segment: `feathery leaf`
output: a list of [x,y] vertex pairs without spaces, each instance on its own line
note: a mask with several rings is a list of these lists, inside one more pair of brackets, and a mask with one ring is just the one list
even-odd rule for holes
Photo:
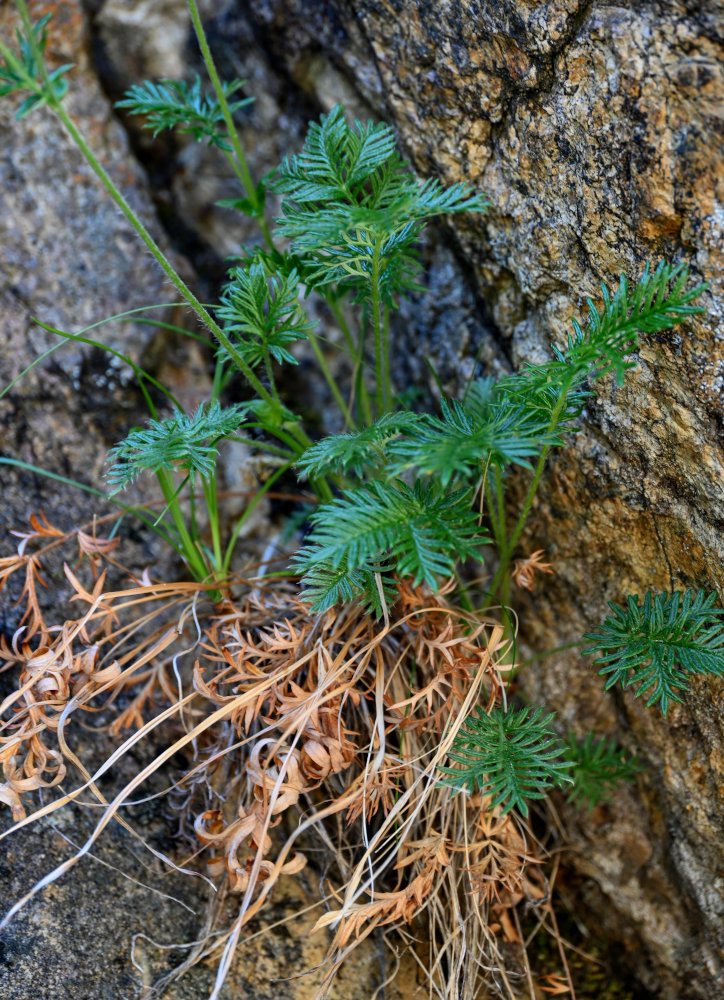
[[353,291],[358,302],[368,298],[374,259],[380,271],[380,289],[384,300],[391,304],[394,294],[416,288],[413,278],[419,264],[412,249],[426,220],[436,215],[485,210],[488,203],[464,183],[445,189],[436,179],[420,183],[395,149],[395,134],[388,125],[358,122],[348,125],[340,105],[310,125],[302,152],[286,159],[276,174],[272,189],[283,195],[282,216],[277,219],[279,235],[291,240],[291,252],[303,254],[316,268],[316,283],[336,283],[342,288]]
[[416,483],[412,489],[399,480],[388,483],[373,482],[368,486],[346,492],[343,496],[319,507],[310,518],[313,528],[306,544],[295,557],[295,568],[306,574],[313,570],[320,575],[326,571],[366,569],[390,564],[400,576],[411,577],[415,585],[425,582],[433,590],[437,590],[439,577],[451,575],[457,558],[479,557],[478,546],[487,540],[480,537],[475,513],[470,508],[470,494],[466,492],[447,493],[435,484]]
[[[126,109],[132,114],[146,116],[145,128],[152,129],[154,137],[163,130],[175,128],[180,132],[192,134],[197,141],[207,140],[208,144],[230,151],[232,147],[226,133],[223,113],[216,95],[203,95],[201,79],[197,76],[191,84],[183,81],[162,80],[158,82],[148,81],[133,86],[127,91],[125,99],[116,103],[116,107]],[[243,98],[236,101],[230,101],[234,94],[247,82],[237,79],[221,84],[232,114],[253,102],[253,98]]]
[[456,737],[449,757],[461,767],[440,767],[441,771],[449,776],[444,783],[458,789],[466,788],[472,793],[478,788],[481,794],[492,796],[492,808],[500,804],[504,814],[517,807],[524,816],[528,815],[527,800],[544,798],[550,787],[573,781],[567,773],[571,766],[567,760],[557,760],[564,754],[564,747],[553,731],[547,728],[553,718],[553,714],[540,718],[542,709],[505,710],[497,707],[488,714],[478,707],[477,717],[470,716]]
[[[264,260],[253,258],[249,263],[232,269],[230,282],[224,287],[220,305],[215,312],[224,326],[224,330],[246,362],[253,368],[270,358],[280,363],[284,362],[296,365],[297,361],[288,349],[289,344],[305,338],[313,327],[299,301],[299,279],[295,269],[286,274],[269,273]],[[222,347],[217,353],[228,360],[228,355]]]
[[597,739],[590,732],[583,741],[578,741],[571,733],[566,743],[566,757],[572,764],[571,776],[573,780],[573,786],[568,795],[568,802],[584,804],[589,811],[602,802],[609,800],[615,791],[622,783],[634,780],[636,775],[645,769],[634,755],[629,755],[616,744],[615,740]]
[[609,602],[613,615],[606,618],[598,631],[584,635],[594,644],[583,653],[603,652],[603,656],[595,660],[599,675],[606,677],[606,691],[619,683],[623,688],[634,687],[636,697],[648,694],[647,706],[658,703],[665,716],[671,701],[682,702],[679,693],[688,688],[690,676],[696,673],[720,676],[724,673],[724,609],[713,606],[718,595],[699,590],[695,595],[688,589],[684,592],[653,594],[648,592],[641,603],[637,595],[628,597],[626,608]]
[[297,463],[297,467],[308,476],[312,476],[351,471],[360,478],[365,470],[387,467],[386,445],[398,435],[408,431],[425,418],[421,415],[402,411],[385,414],[373,424],[361,431],[325,437],[307,449]]
[[181,470],[192,478],[197,475],[208,479],[215,465],[217,443],[235,432],[242,423],[248,407],[237,405],[223,409],[217,401],[206,406],[201,405],[191,417],[178,410],[170,417],[163,420],[148,420],[146,427],[133,429],[125,439],[110,450],[109,461],[114,461],[107,475],[112,495],[130,485],[142,471]]

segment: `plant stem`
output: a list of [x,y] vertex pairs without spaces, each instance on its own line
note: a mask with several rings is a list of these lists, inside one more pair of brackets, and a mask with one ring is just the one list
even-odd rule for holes
[[227,351],[255,390],[262,398],[271,403],[272,398],[246,362],[207,310],[183,281],[101,164],[56,96],[50,83],[45,62],[35,40],[27,7],[25,0],[15,0],[43,79],[43,89],[48,105],[57,115],[80,151],[122,214],[134,229],[169,279],[189,305]]
[[[525,527],[545,465],[547,456],[553,445],[545,445],[542,449],[518,519],[512,532],[500,555],[500,563],[489,589],[489,597],[485,607],[489,605],[494,598],[502,582],[506,577],[508,567],[516,545]],[[566,403],[571,381],[569,379],[562,387],[548,426],[548,432],[552,433],[557,426]]]
[[215,468],[208,481],[202,480],[204,493],[212,538],[212,542],[214,557],[214,566],[216,574],[223,573],[223,558],[221,546],[216,475]]
[[233,552],[241,530],[255,508],[277,479],[278,479],[294,464],[290,462],[282,466],[268,478],[255,494],[243,514],[239,519],[236,524],[227,545],[222,567],[224,574],[228,573]]
[[378,237],[374,247],[372,263],[371,284],[371,303],[375,348],[376,398],[378,419],[386,412],[387,386],[384,364],[383,341],[380,301],[380,257],[382,245],[382,238]]
[[342,309],[338,301],[330,295],[329,297],[325,299],[337,322],[343,335],[352,356],[356,356],[356,348]]
[[384,389],[385,391],[385,407],[386,411],[391,410],[392,404],[392,393],[390,355],[389,330],[390,307],[386,302],[383,307],[383,326],[382,330],[383,342],[383,353],[385,377]]
[[277,404],[281,406],[281,401],[277,390],[276,383],[273,371],[271,359],[269,351],[265,343],[264,348],[264,364],[272,395]]
[[358,407],[360,414],[359,422],[369,427],[373,421],[370,399],[364,374],[364,360],[366,348],[368,321],[367,309],[365,305],[359,329],[357,358],[353,375],[353,384],[356,395],[359,402]]
[[209,568],[206,564],[195,542],[190,535],[181,512],[177,494],[166,470],[160,469],[156,474],[160,485],[180,541],[184,557],[194,577],[201,583],[209,577]]
[[201,50],[205,65],[215,91],[224,119],[229,137],[231,141],[238,166],[235,170],[249,199],[255,207],[260,228],[269,248],[273,248],[272,238],[263,214],[263,205],[260,201],[256,187],[251,176],[239,138],[209,46],[200,16],[196,0],[188,0],[188,5],[197,39]]
[[329,368],[316,336],[310,331],[307,336],[321,371],[345,420],[347,427],[352,430],[356,429],[356,425],[349,408],[342,395],[337,382]]

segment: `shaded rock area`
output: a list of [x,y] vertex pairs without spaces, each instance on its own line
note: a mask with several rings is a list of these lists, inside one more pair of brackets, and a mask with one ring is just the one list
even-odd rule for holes
[[[307,120],[342,99],[355,115],[388,120],[419,174],[481,187],[492,202],[489,214],[437,229],[424,250],[431,296],[415,298],[394,318],[396,383],[436,390],[424,354],[451,393],[476,370],[493,374],[542,357],[599,288],[664,257],[691,261],[695,279],[711,282],[704,315],[672,332],[644,338],[638,366],[621,390],[602,382],[587,407],[583,432],[550,463],[521,553],[544,547],[557,572],[528,600],[520,599],[523,638],[532,651],[576,640],[628,593],[693,586],[724,590],[722,438],[724,403],[722,103],[724,99],[724,5],[685,0],[620,4],[583,0],[420,0],[207,0],[202,9],[223,75],[244,77],[256,101],[238,120],[253,174],[260,176],[301,143]],[[543,660],[523,680],[530,695],[556,710],[562,727],[613,735],[648,764],[636,785],[588,816],[561,806],[585,905],[603,934],[621,943],[620,960],[652,994],[665,1000],[724,997],[723,754],[721,682],[699,679],[665,720],[627,696],[603,694],[601,683],[573,652]],[[193,142],[142,133],[130,117],[121,125],[109,106],[128,85],[150,76],[188,76],[201,69],[183,0],[64,0],[54,4],[51,57],[75,65],[67,107],[162,245],[182,252],[211,296],[227,270],[224,258],[257,234],[214,201],[237,194],[223,156]],[[58,339],[29,323],[30,314],[70,331],[134,306],[170,299],[169,289],[52,117],[43,110],[15,123],[8,100],[0,103],[0,316],[5,334],[0,354],[3,385]],[[162,947],[194,939],[207,898],[200,883],[145,870],[150,858],[122,831],[107,834],[98,853],[113,869],[90,860],[31,904],[14,923],[0,959],[0,997],[124,998],[184,957],[138,940],[135,968],[130,953],[132,936],[147,929]],[[143,405],[124,369],[89,347],[68,343],[30,372],[0,402],[0,452],[101,488],[106,449],[143,417]],[[223,997],[313,997],[312,980],[270,983],[319,962],[325,942],[307,938],[314,917],[304,914],[241,954]],[[192,404],[208,382],[208,361],[151,326],[106,326],[99,338],[142,362]],[[49,827],[8,842],[0,891],[3,909],[71,850],[61,833],[80,841],[90,820],[81,814],[57,833]],[[1,530],[16,528],[39,506],[63,528],[78,519],[78,492],[28,472],[2,465]],[[370,946],[332,993],[345,1000],[371,997],[381,979],[380,952]],[[206,996],[213,982],[213,964],[193,970],[165,1000]],[[269,919],[295,914],[307,906],[304,883],[288,881]],[[138,529],[129,542],[139,567],[160,558],[153,536]],[[169,848],[169,821],[153,813],[139,819],[141,830]],[[122,871],[180,897],[195,914],[123,878]],[[6,591],[0,599],[0,627],[11,632],[18,616]],[[3,5],[0,36],[13,20]],[[319,386],[308,386],[309,400],[324,399]]]

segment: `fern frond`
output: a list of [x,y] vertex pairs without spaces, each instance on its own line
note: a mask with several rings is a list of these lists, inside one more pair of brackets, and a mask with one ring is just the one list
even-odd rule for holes
[[450,402],[441,402],[442,418],[427,415],[405,430],[405,438],[390,442],[387,449],[390,459],[390,474],[399,475],[405,470],[413,468],[424,474],[433,476],[446,487],[455,475],[467,478],[479,475],[489,460],[500,466],[515,464],[530,468],[529,458],[537,455],[544,446],[560,443],[560,437],[548,430],[549,418],[542,419],[523,404],[494,405],[474,409],[455,401]]
[[[214,145],[228,151],[232,149],[225,127],[223,112],[216,96],[203,94],[201,79],[197,76],[191,84],[184,81],[162,80],[158,82],[148,81],[133,86],[127,91],[125,99],[116,103],[116,107],[127,109],[132,114],[146,116],[145,127],[153,130],[154,137],[163,130],[175,128],[180,132],[192,134],[197,141],[206,140],[209,145]],[[230,99],[247,82],[237,79],[222,84],[223,92],[229,103],[231,114],[253,102],[253,98],[243,98],[236,101]]]
[[491,808],[501,804],[503,815],[516,807],[524,816],[528,815],[528,800],[544,798],[551,787],[572,782],[568,772],[571,766],[567,760],[558,760],[564,753],[564,747],[553,731],[547,728],[553,718],[553,713],[541,719],[542,708],[506,712],[501,706],[486,714],[482,708],[478,708],[476,717],[470,717],[456,737],[449,755],[460,767],[440,767],[441,771],[449,776],[443,782],[457,789],[467,788],[472,794],[477,789],[483,794],[492,796]]
[[181,470],[193,478],[197,475],[207,479],[213,471],[217,452],[216,446],[218,442],[234,433],[241,425],[248,407],[237,405],[223,409],[217,401],[205,407],[201,405],[192,416],[179,411],[164,420],[148,420],[146,427],[133,429],[126,438],[109,451],[109,461],[114,461],[107,475],[112,495],[129,485],[144,471]]
[[572,764],[571,776],[573,780],[573,786],[568,795],[568,801],[574,804],[579,803],[584,804],[589,811],[602,802],[609,800],[615,791],[622,783],[635,780],[636,775],[645,769],[635,755],[629,755],[616,744],[615,740],[597,739],[590,732],[583,741],[578,741],[571,733],[566,744],[566,757]]
[[32,25],[32,35],[26,35],[20,29],[16,30],[18,49],[17,54],[0,40],[0,97],[6,96],[12,93],[30,91],[30,95],[22,102],[16,113],[18,120],[35,108],[46,104],[49,96],[45,89],[49,87],[52,97],[59,101],[66,95],[68,85],[65,74],[74,64],[65,64],[53,70],[47,70],[47,84],[42,74],[40,61],[36,57],[36,49],[43,56],[47,43],[47,25],[53,14],[49,13]]
[[606,618],[598,631],[584,635],[595,645],[585,650],[585,654],[601,651],[604,655],[595,660],[599,675],[606,677],[606,691],[619,683],[623,688],[636,687],[634,693],[637,697],[648,694],[647,706],[658,703],[665,716],[671,701],[682,702],[679,693],[687,689],[691,675],[696,673],[720,676],[724,673],[724,627],[721,620],[724,610],[714,606],[717,595],[700,590],[694,595],[689,588],[684,592],[653,594],[649,591],[640,604],[638,596],[629,596],[626,608],[610,603],[613,615]]
[[331,473],[343,473],[351,471],[360,478],[364,471],[372,468],[385,466],[387,461],[385,446],[396,436],[409,430],[424,419],[423,415],[402,411],[385,414],[373,424],[358,432],[334,435],[323,438],[307,449],[297,463],[297,467],[308,476],[327,475]]
[[524,364],[520,372],[503,377],[492,387],[486,387],[486,407],[494,402],[522,406],[532,418],[535,413],[541,423],[552,420],[558,436],[577,430],[577,421],[590,394],[585,382],[596,380],[613,371],[620,385],[625,372],[636,365],[629,357],[638,347],[638,333],[661,331],[703,310],[691,303],[707,287],[704,283],[686,291],[688,271],[684,265],[673,266],[662,262],[652,275],[647,265],[641,278],[631,291],[625,275],[621,276],[619,287],[613,294],[602,284],[603,307],[600,311],[589,298],[587,323],[583,327],[575,320],[564,351],[553,347],[554,359],[540,365]]
[[[377,237],[374,231],[360,226],[341,233],[336,237],[337,246],[318,247],[314,259],[317,265],[312,270],[312,280],[315,285],[322,286],[336,283],[341,289],[354,291],[354,301],[363,302],[369,297],[373,271]],[[395,295],[425,290],[414,279],[420,268],[419,256],[414,246],[419,238],[420,226],[408,223],[381,240],[378,252],[379,286],[382,299],[391,304]]]
[[475,513],[470,508],[470,495],[467,491],[447,494],[437,485],[417,482],[412,489],[399,480],[388,483],[374,482],[368,486],[346,492],[343,496],[319,507],[310,519],[313,525],[308,542],[295,558],[295,569],[305,573],[324,565],[337,569],[353,570],[390,563],[399,576],[412,578],[415,586],[423,582],[436,591],[439,576],[450,576],[458,558],[478,557],[478,546],[487,540],[480,537]]
[[603,308],[600,312],[591,299],[587,299],[588,318],[584,329],[575,319],[565,351],[554,350],[558,362],[582,371],[590,378],[599,379],[612,370],[615,374],[618,384],[622,384],[624,372],[636,364],[625,359],[638,348],[638,333],[653,333],[662,331],[704,310],[690,303],[708,286],[702,283],[686,291],[689,278],[688,268],[683,264],[674,266],[662,261],[652,275],[647,264],[641,277],[631,291],[625,275],[621,275],[619,286],[613,295],[602,283]]
[[353,569],[332,566],[328,563],[315,563],[305,574],[302,595],[304,600],[309,601],[315,611],[324,612],[339,603],[348,603],[356,601],[378,618],[383,615],[383,606],[389,606],[395,599],[397,591],[394,579],[382,569],[371,566],[363,566]]
[[436,215],[485,210],[488,202],[463,183],[446,189],[436,179],[420,183],[395,149],[395,136],[389,125],[355,122],[350,126],[345,119],[343,109],[338,105],[316,123],[311,124],[301,153],[286,159],[274,178],[273,189],[284,196],[277,232],[291,241],[291,249],[314,261],[318,283],[336,282],[355,293],[358,302],[367,296],[374,254],[380,263],[380,288],[385,301],[391,302],[393,295],[416,287],[413,278],[418,265],[411,249],[426,221]]
[[[269,355],[279,363],[284,362],[297,365],[297,361],[288,349],[289,344],[305,338],[313,327],[299,301],[299,278],[294,268],[287,274],[269,273],[263,260],[252,259],[250,263],[232,269],[230,282],[224,287],[220,306],[215,310],[224,330],[246,362],[253,368],[265,361]],[[219,348],[218,355],[230,360],[223,348]]]

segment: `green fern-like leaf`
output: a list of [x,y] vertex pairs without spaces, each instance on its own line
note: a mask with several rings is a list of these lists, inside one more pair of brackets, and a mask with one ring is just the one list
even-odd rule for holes
[[283,196],[282,217],[277,220],[279,234],[291,241],[292,252],[301,254],[311,265],[316,284],[336,283],[340,288],[351,290],[359,302],[369,296],[372,269],[377,268],[382,298],[391,303],[395,294],[415,288],[414,276],[419,266],[413,248],[425,221],[436,215],[485,210],[488,203],[464,183],[446,189],[435,179],[420,184],[396,151],[394,133],[387,125],[346,121],[342,107],[337,106],[310,127],[301,153],[285,160],[275,178],[273,188]]
[[[250,263],[232,269],[230,282],[224,288],[220,306],[215,310],[226,332],[246,362],[253,368],[271,358],[280,363],[284,362],[296,365],[297,361],[288,349],[289,344],[307,337],[314,324],[309,321],[299,299],[299,278],[294,268],[287,274],[270,273],[262,260],[253,259]],[[220,347],[219,355],[228,359],[226,352]]]
[[298,468],[308,476],[312,476],[351,471],[360,478],[365,470],[386,468],[388,463],[386,445],[401,433],[408,431],[425,419],[422,415],[404,411],[384,415],[372,425],[357,432],[328,436],[308,448],[297,464]]
[[687,591],[654,595],[649,591],[640,603],[638,596],[629,596],[626,608],[610,602],[613,615],[606,618],[599,630],[584,636],[594,644],[583,653],[601,652],[605,654],[594,661],[600,675],[606,677],[606,691],[619,683],[624,688],[634,687],[636,697],[648,695],[646,706],[657,704],[665,716],[671,701],[681,702],[680,693],[687,689],[692,674],[707,674],[721,676],[724,672],[724,627],[722,623],[723,608],[714,607],[717,594]]
[[440,578],[452,574],[457,558],[478,557],[478,546],[487,540],[481,538],[475,513],[470,509],[470,496],[468,492],[445,493],[438,485],[417,483],[412,489],[400,480],[389,483],[373,482],[368,486],[346,492],[343,496],[319,507],[310,519],[314,526],[307,543],[296,556],[295,567],[300,572],[323,574],[328,571],[369,569],[383,564],[391,566],[399,576],[412,578],[415,585],[424,582],[433,589],[437,589]]
[[578,741],[570,734],[566,747],[566,758],[572,763],[572,772],[573,786],[568,795],[568,802],[584,804],[589,811],[602,802],[608,801],[621,784],[635,780],[636,775],[645,769],[635,756],[629,755],[612,740],[597,739],[590,732],[583,741]]
[[[147,81],[133,86],[127,91],[125,99],[116,103],[116,107],[127,109],[133,114],[146,116],[145,126],[153,131],[154,137],[163,130],[176,128],[179,132],[192,134],[197,141],[206,140],[208,144],[230,151],[232,147],[225,129],[223,112],[216,96],[203,94],[201,79],[197,76],[191,84],[184,81],[162,80],[158,82]],[[253,102],[253,98],[243,98],[236,101],[230,99],[247,82],[238,79],[221,84],[232,114]]]
[[68,85],[64,75],[74,64],[66,64],[47,72],[47,84],[43,76],[40,61],[36,56],[36,49],[41,59],[47,44],[47,25],[53,14],[48,13],[32,26],[32,35],[25,34],[20,30],[15,31],[19,50],[14,52],[0,40],[0,98],[16,92],[30,92],[16,112],[16,118],[20,119],[32,110],[47,103],[49,97],[59,101],[66,95]]
[[302,598],[310,602],[316,612],[324,612],[339,603],[357,602],[378,618],[382,616],[384,607],[389,606],[394,600],[397,592],[394,579],[382,568],[376,568],[370,565],[351,569],[342,566],[334,567],[327,563],[316,563],[305,574]]
[[547,418],[541,420],[536,412],[529,412],[523,404],[491,404],[484,409],[474,409],[455,401],[448,403],[442,400],[442,419],[429,414],[406,430],[405,437],[390,442],[387,449],[390,459],[390,475],[398,475],[411,468],[436,478],[445,486],[457,475],[466,479],[479,475],[489,460],[502,467],[515,464],[530,468],[529,459],[538,454],[543,446],[560,443],[559,436],[549,431]]
[[207,479],[214,470],[218,442],[234,433],[240,427],[248,408],[238,405],[223,409],[217,401],[205,407],[201,405],[191,417],[178,410],[172,417],[161,420],[149,420],[145,428],[136,428],[109,452],[109,461],[113,462],[107,476],[112,495],[129,485],[144,471],[181,470],[193,479],[196,475]]
[[617,383],[622,384],[625,370],[633,366],[626,358],[638,345],[637,333],[654,333],[662,331],[704,310],[690,303],[708,286],[702,284],[687,290],[689,272],[684,263],[674,266],[662,261],[652,275],[647,264],[641,277],[631,291],[626,275],[621,275],[619,286],[613,296],[602,283],[603,308],[600,312],[591,299],[587,299],[588,319],[585,330],[573,320],[574,333],[569,335],[566,352],[556,352],[559,360],[584,370],[590,378],[599,378],[611,371],[615,372]]
[[553,731],[548,728],[554,714],[541,718],[542,709],[513,711],[495,707],[488,715],[479,707],[476,716],[467,718],[464,728],[458,734],[449,755],[459,766],[439,768],[447,776],[445,783],[457,789],[467,788],[472,794],[478,788],[481,793],[492,797],[492,806],[501,805],[504,814],[516,807],[524,816],[528,815],[528,800],[544,798],[551,787],[572,782],[568,772],[571,766],[567,760],[563,760],[564,747]]
[[638,332],[658,332],[685,320],[703,309],[691,303],[707,287],[704,283],[686,290],[690,275],[684,265],[671,266],[663,261],[652,275],[648,266],[632,290],[624,274],[614,294],[603,284],[601,310],[588,298],[588,319],[582,327],[575,319],[564,350],[553,347],[554,359],[540,365],[524,364],[521,371],[504,377],[491,387],[486,384],[486,407],[496,404],[522,408],[531,420],[536,418],[541,425],[548,424],[559,436],[577,429],[577,421],[590,394],[585,385],[613,371],[620,385],[626,370],[636,366],[630,355],[638,349]]

